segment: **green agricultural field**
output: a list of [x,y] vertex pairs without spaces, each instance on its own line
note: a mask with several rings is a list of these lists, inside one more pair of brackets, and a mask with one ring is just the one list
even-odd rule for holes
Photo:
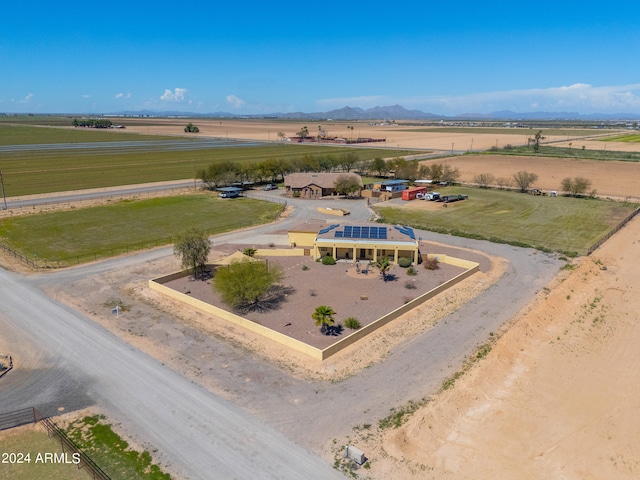
[[411,205],[375,207],[384,223],[410,225],[416,228],[517,244],[525,244],[544,249],[582,254],[628,215],[633,212],[635,205],[593,199],[537,196],[512,192],[456,187],[448,187],[441,190],[442,194],[467,194],[469,199],[450,204],[445,209],[442,203],[433,204],[434,209],[411,208]]
[[[0,123],[0,145],[24,145],[91,142],[137,141],[164,140],[175,140],[176,137],[147,135],[128,133],[116,130],[106,129],[78,128],[53,128],[42,126],[16,125],[12,125]],[[66,127],[71,127],[71,121],[67,119]]]
[[[10,197],[41,193],[46,193],[164,181],[190,179],[200,170],[207,168],[211,163],[227,161],[252,163],[272,159],[296,160],[306,155],[340,155],[344,153],[355,152],[361,160],[409,155],[418,152],[411,150],[399,150],[318,145],[278,144],[265,144],[257,146],[234,146],[193,150],[168,151],[161,143],[156,146],[140,148],[128,146],[121,149],[101,148],[72,148],[61,150],[34,149],[27,151],[0,151],[0,170],[2,171],[6,196]],[[120,141],[122,135],[129,140],[135,137],[142,141],[154,138],[141,135],[130,135],[111,131],[105,132],[80,130],[48,129],[33,127],[16,127],[48,132],[56,136],[87,134]],[[56,143],[49,137],[46,143]],[[0,126],[0,132],[9,127]]]
[[597,150],[563,147],[557,147],[545,145],[541,145],[537,154],[531,146],[517,146],[507,149],[493,149],[482,152],[479,154],[494,155],[510,155],[545,156],[550,157],[573,158],[588,160],[607,161],[627,161],[636,162],[640,161],[640,152],[629,152],[606,150]]
[[613,142],[631,142],[636,143],[640,142],[640,133],[628,133],[630,134],[625,134],[613,137],[602,139],[602,141]]
[[7,125],[32,125],[55,126],[71,126],[74,117],[57,115],[35,115],[31,114],[25,115],[4,115],[0,114],[0,126]]
[[233,230],[274,220],[283,206],[277,204],[244,198],[232,199],[223,199],[210,194],[196,194],[173,197],[165,197],[139,201],[122,201],[112,205],[4,219],[0,224],[0,241],[36,261],[42,266],[64,266],[125,253],[129,251],[170,244],[176,235],[191,227],[195,227],[212,234]]
[[576,137],[591,136],[598,133],[598,130],[581,128],[510,128],[488,127],[424,127],[422,128],[402,128],[403,131],[438,133],[471,134],[492,134],[529,135],[534,136],[538,131],[542,130],[544,136],[561,136]]

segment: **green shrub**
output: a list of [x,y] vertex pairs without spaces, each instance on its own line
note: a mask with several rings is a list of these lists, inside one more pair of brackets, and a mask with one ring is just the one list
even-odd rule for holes
[[415,289],[417,288],[415,284],[411,281],[406,281],[404,287],[407,289]]
[[410,276],[414,276],[417,275],[417,272],[413,266],[410,266],[407,270],[407,274]]
[[305,265],[302,266],[302,270],[305,271],[309,270],[309,266],[305,264]]
[[403,268],[411,267],[412,261],[410,258],[404,257],[400,257],[398,260],[398,265]]
[[335,259],[331,256],[328,255],[322,258],[322,264],[325,265],[335,265],[336,263]]
[[278,263],[252,262],[248,261],[235,262],[225,267],[220,267],[216,269],[212,284],[214,290],[221,294],[222,301],[234,308],[246,308],[255,307],[271,291],[275,284],[281,281],[284,276],[284,271]]
[[353,329],[357,329],[361,328],[361,325],[359,321],[354,317],[348,317],[345,321],[344,323],[346,328]]

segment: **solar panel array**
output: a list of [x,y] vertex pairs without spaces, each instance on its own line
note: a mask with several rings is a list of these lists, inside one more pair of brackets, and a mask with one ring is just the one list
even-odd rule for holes
[[321,234],[323,234],[327,233],[333,229],[337,228],[340,225],[338,224],[333,224],[321,230],[317,233]]
[[410,237],[411,239],[415,240],[415,236],[414,232],[412,228],[407,226],[394,226],[399,232]]
[[343,231],[335,231],[335,238],[350,238],[373,239],[387,239],[387,227],[365,226],[345,226]]

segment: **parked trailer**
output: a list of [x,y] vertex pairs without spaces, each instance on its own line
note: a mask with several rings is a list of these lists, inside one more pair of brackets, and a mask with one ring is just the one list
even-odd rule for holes
[[451,194],[449,195],[444,195],[440,197],[439,201],[446,203],[449,203],[468,199],[468,195],[455,194]]
[[427,191],[427,187],[413,187],[402,191],[402,200],[408,201],[416,199],[419,193],[422,197]]

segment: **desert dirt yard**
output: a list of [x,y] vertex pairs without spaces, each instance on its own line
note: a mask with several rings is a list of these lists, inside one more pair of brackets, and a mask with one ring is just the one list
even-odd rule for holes
[[640,407],[640,267],[640,217],[636,217],[591,256],[579,260],[575,269],[562,271],[543,299],[527,306],[485,358],[474,365],[452,388],[437,395],[398,429],[362,434],[357,445],[369,453],[371,478],[440,479],[512,478],[525,479],[557,478],[568,479],[634,479],[640,477],[640,452],[637,447],[640,436],[640,418],[636,413]]

